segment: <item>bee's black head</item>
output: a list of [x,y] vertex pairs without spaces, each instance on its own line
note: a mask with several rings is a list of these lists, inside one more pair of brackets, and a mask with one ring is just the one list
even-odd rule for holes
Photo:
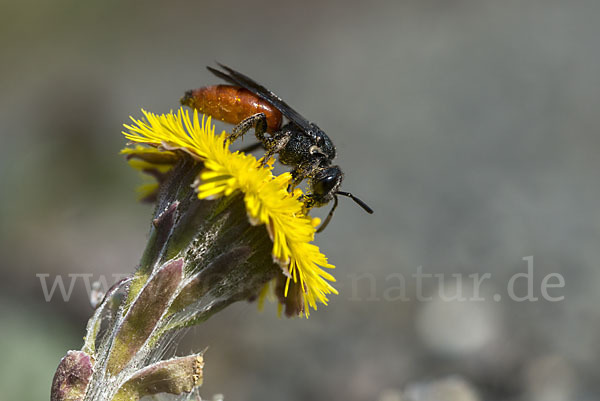
[[332,199],[342,183],[343,178],[343,174],[338,166],[331,166],[317,171],[317,173],[312,177],[311,184],[311,189],[315,202],[315,206],[321,206],[327,203]]

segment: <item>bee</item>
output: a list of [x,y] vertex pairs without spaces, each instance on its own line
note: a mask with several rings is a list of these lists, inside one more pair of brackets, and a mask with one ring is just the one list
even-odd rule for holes
[[[292,167],[292,181],[289,189],[294,188],[306,179],[309,185],[310,192],[304,195],[301,199],[307,209],[324,206],[333,200],[333,207],[316,232],[322,232],[329,223],[338,205],[338,195],[349,197],[370,215],[374,212],[367,204],[349,192],[339,191],[344,176],[339,166],[332,163],[336,155],[336,149],[330,138],[315,124],[309,121],[293,109],[278,96],[250,78],[220,63],[222,71],[208,66],[209,71],[229,84],[208,86],[186,92],[181,103],[222,121],[235,125],[227,140],[231,143],[253,128],[259,142],[244,149],[250,151],[262,146],[266,151],[263,164],[277,153],[280,164]],[[287,119],[287,123],[283,124],[283,116]]]

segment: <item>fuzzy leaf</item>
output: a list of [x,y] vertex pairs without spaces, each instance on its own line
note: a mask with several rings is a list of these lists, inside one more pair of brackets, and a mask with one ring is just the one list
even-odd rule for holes
[[107,371],[113,375],[121,371],[144,344],[155,329],[165,311],[168,307],[174,292],[182,279],[183,271],[183,259],[179,258],[171,261],[162,266],[150,279],[133,302],[127,313],[115,338],[113,346],[107,365]]
[[115,396],[112,401],[131,401],[138,400],[145,396],[166,393],[178,395],[185,392],[189,392],[202,384],[203,374],[202,370],[204,365],[202,354],[197,354],[184,357],[174,358],[169,360],[158,362],[138,371],[125,383],[121,387]]
[[82,351],[69,351],[66,356],[62,359],[55,373],[51,389],[51,401],[76,401],[83,400],[85,395],[88,384],[93,372],[93,360],[89,355]]
[[186,285],[178,295],[171,306],[169,312],[174,313],[182,310],[187,306],[201,299],[208,291],[212,289],[226,276],[233,270],[244,264],[251,253],[251,248],[247,246],[240,246],[218,256],[205,268],[194,276],[192,280]]

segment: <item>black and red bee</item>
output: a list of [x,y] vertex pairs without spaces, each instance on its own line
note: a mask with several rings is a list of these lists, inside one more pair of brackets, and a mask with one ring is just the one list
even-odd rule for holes
[[[332,163],[337,151],[330,138],[315,124],[310,122],[293,109],[278,96],[250,78],[226,66],[219,64],[223,71],[208,67],[208,71],[232,85],[215,85],[187,91],[182,99],[181,103],[222,121],[235,125],[228,139],[231,143],[254,127],[255,137],[261,142],[244,149],[248,151],[261,146],[266,149],[264,162],[277,153],[281,164],[292,166],[292,189],[305,179],[309,182],[310,193],[303,196],[302,200],[307,208],[324,206],[333,200],[334,204],[328,215],[316,232],[321,232],[329,223],[338,204],[338,195],[350,197],[368,213],[373,213],[372,209],[362,201],[350,193],[339,190],[343,177],[341,169]],[[289,121],[282,126],[284,116]]]

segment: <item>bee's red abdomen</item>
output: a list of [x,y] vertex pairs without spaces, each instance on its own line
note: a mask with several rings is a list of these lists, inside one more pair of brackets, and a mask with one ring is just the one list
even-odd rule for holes
[[229,85],[214,85],[188,91],[182,99],[181,103],[212,117],[231,124],[237,124],[245,118],[258,113],[265,113],[267,120],[267,132],[271,133],[280,129],[282,122],[282,115],[280,111],[269,103],[243,88]]

